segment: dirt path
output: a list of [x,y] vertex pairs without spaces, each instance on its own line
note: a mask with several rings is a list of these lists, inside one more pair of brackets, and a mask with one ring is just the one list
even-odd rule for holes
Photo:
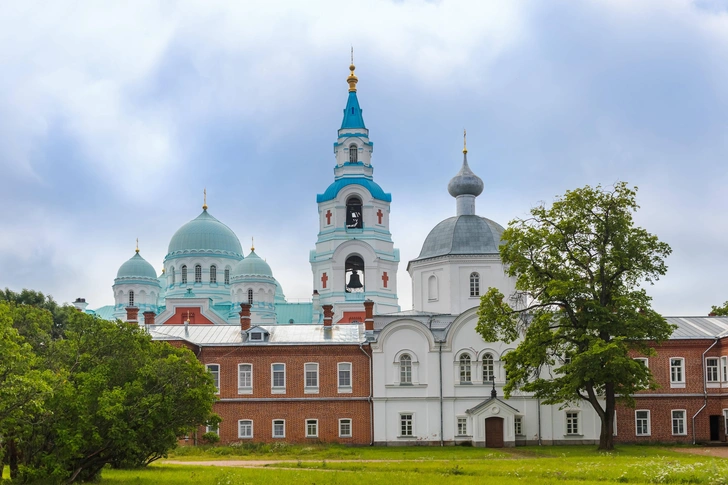
[[684,448],[677,447],[668,449],[672,451],[689,454],[694,454],[704,456],[708,456],[724,458],[728,458],[728,447],[719,447],[706,447]]
[[[207,460],[193,461],[165,460],[158,462],[162,464],[185,465],[204,466],[233,467],[267,467],[273,465],[292,463],[320,463],[324,462],[331,463],[348,463],[352,462],[369,463],[398,463],[404,461],[411,461],[415,462],[419,460],[367,460],[351,459],[347,460],[341,459],[329,460],[331,459],[303,460],[279,459],[281,460]],[[431,462],[436,461],[452,461],[450,460],[428,460],[422,460],[423,461]]]

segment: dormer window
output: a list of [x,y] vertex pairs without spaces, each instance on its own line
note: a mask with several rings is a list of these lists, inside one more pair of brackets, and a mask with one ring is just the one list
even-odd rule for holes
[[349,162],[352,163],[357,163],[358,161],[358,150],[356,145],[352,144],[349,148]]
[[261,332],[256,332],[254,333],[250,333],[249,336],[251,341],[263,341],[263,333]]

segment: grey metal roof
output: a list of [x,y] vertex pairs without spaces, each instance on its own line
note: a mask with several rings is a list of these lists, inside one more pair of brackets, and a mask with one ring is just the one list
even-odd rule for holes
[[188,325],[186,329],[184,325],[157,325],[148,327],[148,331],[154,340],[183,340],[201,346],[216,346],[239,345],[250,346],[287,345],[327,344],[344,345],[348,344],[357,345],[366,341],[362,324],[333,325],[330,330],[326,330],[322,325],[301,325],[262,325],[254,327],[263,329],[269,333],[269,338],[263,342],[244,341],[239,325]]
[[448,185],[448,191],[452,197],[456,197],[463,195],[472,195],[477,197],[482,193],[484,186],[482,179],[481,179],[471,171],[467,161],[467,150],[464,153],[463,165],[457,175],[451,179]]
[[677,326],[670,338],[671,340],[680,339],[707,339],[721,337],[728,337],[728,317],[665,317],[668,323],[672,324]]
[[434,227],[426,238],[419,256],[414,261],[447,255],[469,255],[498,254],[504,228],[492,220],[475,215],[459,215],[444,220]]

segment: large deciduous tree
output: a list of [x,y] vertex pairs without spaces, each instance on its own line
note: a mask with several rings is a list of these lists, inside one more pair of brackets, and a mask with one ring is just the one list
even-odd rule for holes
[[712,306],[711,310],[710,315],[717,316],[728,316],[728,301],[727,301],[721,306]]
[[503,356],[509,380],[503,389],[506,396],[516,389],[534,393],[548,404],[565,404],[586,401],[593,407],[601,420],[600,450],[612,450],[615,409],[618,400],[633,407],[634,392],[655,386],[648,368],[630,357],[630,349],[649,355],[654,352],[651,345],[668,338],[673,329],[662,316],[651,309],[651,299],[642,287],[646,282],[651,284],[666,272],[665,258],[672,252],[669,246],[634,223],[633,216],[637,209],[636,192],[625,183],[617,183],[613,189],[586,187],[570,191],[555,200],[550,209],[543,205],[531,209],[531,217],[512,221],[502,235],[500,254],[508,274],[516,279],[516,292],[507,300],[497,289],[491,288],[481,299],[477,329],[486,341],[520,341],[516,349]]

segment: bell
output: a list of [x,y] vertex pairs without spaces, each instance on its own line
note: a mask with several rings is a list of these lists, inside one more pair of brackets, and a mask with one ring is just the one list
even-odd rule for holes
[[348,284],[347,287],[353,289],[358,289],[363,288],[363,286],[361,282],[358,274],[356,270],[353,270]]

